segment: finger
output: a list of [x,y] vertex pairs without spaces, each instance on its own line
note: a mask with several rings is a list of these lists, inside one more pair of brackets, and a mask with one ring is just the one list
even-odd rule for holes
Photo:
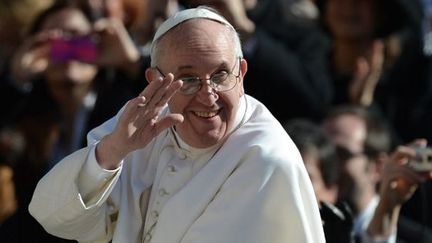
[[42,72],[48,67],[50,60],[49,56],[50,50],[50,48],[46,45],[38,47],[37,47],[26,53],[22,56],[20,64],[20,68],[25,69],[27,69],[24,71],[34,74],[41,72]]
[[416,139],[410,142],[407,146],[414,147],[421,147],[423,148],[427,146],[427,139],[423,138],[420,138]]
[[395,163],[403,165],[408,163],[409,159],[415,158],[416,154],[416,150],[411,147],[405,146],[398,146],[391,156],[391,161],[395,162]]
[[158,134],[164,130],[179,123],[183,122],[184,118],[183,115],[179,114],[169,114],[161,119],[156,123],[155,124],[155,130],[156,134]]
[[34,60],[36,60],[46,58],[48,58],[50,54],[50,47],[48,45],[44,45],[34,49],[31,53],[32,56],[33,54]]
[[418,184],[414,184],[409,182],[409,181],[400,178],[395,180],[394,180],[390,183],[390,187],[393,192],[398,194],[402,196],[403,199],[407,199],[409,197],[414,193],[418,186]]
[[418,184],[425,180],[424,179],[418,172],[417,172],[408,167],[404,166],[402,172],[402,176],[400,177],[406,180],[412,184]]
[[98,20],[94,23],[93,28],[95,32],[102,32],[109,28],[109,23],[107,18],[103,18]]
[[60,29],[51,29],[53,30],[49,30],[41,32],[36,35],[34,39],[37,42],[43,42],[49,40],[55,39],[66,38],[65,33]]
[[[136,124],[139,127],[143,127],[150,123],[148,121],[154,120],[159,115],[162,108],[166,105],[167,101],[177,89],[181,86],[181,82],[174,82],[174,85],[172,85],[172,77],[163,80],[162,86],[157,89],[156,93],[151,96],[151,98],[147,98],[146,104],[138,104],[138,107],[140,107],[140,117],[137,119]],[[145,93],[144,91],[141,95]]]
[[138,111],[138,105],[141,104],[145,103],[146,99],[142,96],[139,96],[129,101],[126,105],[122,115],[121,114],[120,120],[122,121],[132,119],[130,118],[135,117]]
[[158,102],[154,100],[160,98],[163,94],[155,95],[159,92],[166,92],[167,87],[170,85],[173,79],[172,75],[167,75],[167,77],[165,78],[159,77],[155,80],[148,83],[150,84],[142,91],[140,95],[146,97],[147,99],[147,103],[151,104],[155,105],[154,104]]
[[168,74],[162,81],[160,84],[159,88],[156,89],[152,96],[149,100],[149,105],[152,106],[157,106],[164,95],[168,90],[173,80],[173,76],[172,74]]
[[[101,36],[109,36],[116,35],[116,27],[111,19],[105,18],[98,20],[93,26],[93,32]],[[100,39],[103,40],[104,38]]]
[[371,67],[367,60],[363,57],[359,57],[356,63],[355,78],[357,80],[365,80],[367,76],[370,72]]
[[167,90],[164,95],[156,105],[161,107],[165,105],[179,89],[183,84],[184,83],[180,80],[175,80],[177,81],[172,82],[168,89]]
[[372,54],[371,59],[372,69],[376,71],[380,71],[382,68],[382,67],[384,60],[384,43],[380,40],[375,40],[372,47]]

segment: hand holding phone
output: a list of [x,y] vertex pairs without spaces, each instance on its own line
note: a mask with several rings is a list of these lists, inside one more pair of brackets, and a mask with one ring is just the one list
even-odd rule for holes
[[415,172],[422,173],[428,173],[432,172],[432,148],[430,147],[417,147],[415,148],[416,152],[416,155],[414,159],[412,159],[408,162],[408,166],[414,170]]

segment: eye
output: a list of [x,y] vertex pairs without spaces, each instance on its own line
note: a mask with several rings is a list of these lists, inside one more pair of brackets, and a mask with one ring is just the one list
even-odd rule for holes
[[184,85],[195,85],[200,83],[202,81],[197,77],[179,77],[181,78],[177,78],[183,81]]
[[221,71],[221,72],[215,74],[211,77],[211,81],[216,84],[222,84],[227,78],[229,74],[225,71]]

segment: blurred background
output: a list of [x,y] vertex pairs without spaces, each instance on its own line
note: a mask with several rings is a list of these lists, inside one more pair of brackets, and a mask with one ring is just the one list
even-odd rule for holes
[[[343,177],[341,156],[365,154],[373,161],[382,153],[389,154],[401,145],[408,145],[419,139],[423,139],[422,146],[432,139],[432,0],[56,0],[0,0],[0,242],[69,242],[47,234],[27,212],[27,207],[38,180],[63,157],[84,146],[87,132],[111,117],[130,99],[139,94],[147,85],[143,71],[150,66],[149,45],[158,26],[168,17],[181,9],[205,5],[213,8],[230,21],[240,35],[248,68],[244,83],[246,92],[261,101],[287,129],[288,133],[294,137],[306,138],[312,136],[296,123],[300,120],[317,127],[311,129],[313,136],[327,136],[329,119],[333,121],[335,110],[345,107],[370,113],[380,121],[370,121],[362,116],[366,129],[358,147],[353,148],[329,135],[329,142],[335,146],[332,167],[328,168],[326,174],[333,172],[331,199],[327,196],[323,200],[348,213],[344,205],[350,206],[354,220],[364,208],[342,203],[339,179]],[[431,182],[427,180],[417,184],[419,188],[403,202],[401,214],[406,220],[399,224],[395,241],[400,242],[432,242]],[[382,124],[388,137],[388,146],[369,145],[369,134],[375,142],[373,124]],[[347,235],[351,235],[354,222],[330,216],[327,222],[346,226]],[[378,189],[384,177],[380,169],[372,184],[373,195],[383,196]],[[355,129],[346,128],[341,121],[332,131],[344,131],[350,136],[355,136]],[[337,234],[334,228],[327,231],[328,242],[348,242],[350,237],[335,240],[330,234]],[[295,139],[296,144],[301,148],[302,139]],[[376,149],[376,153],[370,154],[370,148]],[[329,214],[328,204],[322,204]],[[349,115],[358,113],[345,110]]]

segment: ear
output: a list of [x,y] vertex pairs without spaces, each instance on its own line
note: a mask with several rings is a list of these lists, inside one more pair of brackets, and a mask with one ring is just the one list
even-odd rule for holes
[[146,79],[148,83],[150,83],[158,78],[159,74],[159,72],[154,68],[150,67],[146,69],[145,74]]
[[247,73],[248,65],[246,60],[242,58],[240,61],[240,75],[242,80],[243,80],[246,73]]
[[240,96],[243,96],[245,92],[244,89],[243,81],[246,73],[247,73],[248,65],[246,60],[242,58],[240,61],[240,72],[239,85],[241,85],[241,91]]

